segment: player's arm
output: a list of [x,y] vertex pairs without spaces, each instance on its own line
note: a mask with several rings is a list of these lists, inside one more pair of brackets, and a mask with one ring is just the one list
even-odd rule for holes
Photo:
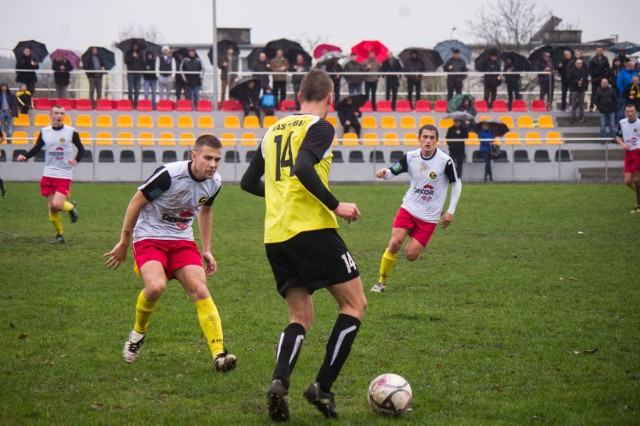
[[624,142],[623,137],[622,129],[620,125],[621,124],[618,124],[616,134],[616,141],[624,150],[628,150],[628,147],[626,143]]
[[40,134],[38,138],[34,147],[25,155],[22,154],[17,157],[18,162],[26,161],[31,158],[38,154],[45,145],[43,138],[42,140],[42,135]]
[[133,231],[141,210],[145,206],[151,202],[145,197],[141,191],[138,191],[131,200],[126,210],[124,222],[122,228],[120,240],[110,252],[104,254],[104,257],[109,257],[105,263],[109,269],[117,269],[126,258],[127,251],[133,236]]
[[264,174],[265,167],[264,158],[262,154],[262,142],[258,148],[241,180],[241,188],[245,191],[257,196],[265,197],[265,190],[264,183],[261,178]]
[[449,160],[445,167],[445,174],[448,178],[452,186],[452,188],[449,205],[447,212],[441,217],[440,221],[442,228],[446,228],[452,222],[455,211],[461,194],[462,184],[461,180],[457,176],[452,160]]
[[207,276],[213,275],[217,269],[217,264],[211,252],[212,220],[212,204],[221,189],[217,189],[219,190],[208,200],[205,203],[201,208],[198,217],[198,222],[200,233],[201,241],[202,255],[206,265],[205,272]]
[[398,175],[405,172],[408,172],[408,165],[406,155],[404,155],[401,159],[389,168],[382,168],[376,172],[375,177],[380,179],[389,180]]
[[80,139],[79,135],[77,131],[74,131],[72,141],[73,145],[77,148],[77,153],[75,159],[69,161],[74,167],[80,161],[84,153],[85,149]]

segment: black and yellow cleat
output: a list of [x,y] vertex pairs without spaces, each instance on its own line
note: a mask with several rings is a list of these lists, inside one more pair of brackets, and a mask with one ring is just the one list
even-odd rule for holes
[[268,411],[271,419],[276,422],[282,422],[289,421],[289,411],[287,399],[288,399],[288,391],[281,381],[282,380],[275,379],[271,383],[267,393],[268,403]]
[[320,388],[318,382],[314,382],[304,391],[303,395],[307,401],[316,406],[317,409],[323,414],[325,418],[331,419],[339,417],[335,406],[334,395],[330,392],[323,392]]

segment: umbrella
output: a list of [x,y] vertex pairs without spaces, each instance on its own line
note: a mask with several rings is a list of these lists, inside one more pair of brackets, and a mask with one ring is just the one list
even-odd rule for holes
[[22,56],[23,52],[26,48],[30,48],[32,57],[37,61],[41,62],[47,57],[48,51],[45,44],[34,40],[29,40],[27,41],[21,41],[17,44],[13,50],[16,58],[17,59]]
[[544,45],[534,50],[529,54],[528,59],[531,64],[535,64],[539,63],[543,53],[549,53],[551,56],[552,63],[556,64],[562,61],[564,57],[564,51],[567,50],[571,51],[573,55],[573,49],[565,46],[556,46]]
[[337,109],[338,109],[347,102],[347,100],[351,99],[353,108],[357,110],[358,109],[364,105],[368,98],[364,95],[360,94],[354,94],[356,95],[352,95],[340,100],[338,104]]
[[454,120],[467,121],[472,121],[474,120],[474,116],[466,112],[462,111],[457,111],[449,113],[445,117],[445,118]]
[[419,48],[407,48],[402,51],[399,55],[401,61],[406,64],[410,58],[412,50],[418,52],[418,58],[422,60],[425,66],[426,71],[434,71],[443,64],[442,59],[440,55],[437,51],[431,49]]
[[326,53],[335,52],[342,52],[341,48],[337,46],[324,43],[326,44],[320,44],[314,48],[313,52],[313,56],[316,60],[317,59],[324,55],[324,53],[326,49]]
[[373,50],[375,53],[375,58],[378,62],[382,62],[386,59],[386,55],[389,49],[383,44],[377,40],[364,40],[355,45],[351,48],[351,52],[357,55],[356,61],[362,62],[369,57],[369,52]]
[[274,40],[267,43],[264,49],[264,51],[269,59],[270,59],[276,56],[276,50],[283,50],[286,57],[288,51],[292,49],[296,49],[301,51],[305,51],[300,44],[294,41],[289,40],[284,38],[282,39]]
[[616,53],[623,51],[628,54],[632,54],[636,52],[640,51],[640,45],[632,42],[625,41],[623,42],[616,43],[610,46],[607,50]]
[[509,130],[505,123],[496,121],[484,120],[478,123],[478,127],[479,127],[484,123],[488,123],[489,125],[490,131],[496,136],[500,137],[505,135]]
[[49,55],[52,61],[54,61],[59,53],[62,53],[65,58],[73,65],[74,69],[78,69],[80,62],[80,57],[74,52],[70,50],[60,49],[56,49],[54,52]]
[[527,59],[523,56],[516,52],[512,51],[508,51],[503,53],[500,58],[504,61],[510,59],[513,65],[514,71],[531,71],[531,65]]
[[[227,49],[232,48],[235,54],[239,56],[239,49],[238,44],[234,41],[225,39],[217,42],[217,54],[218,58],[220,58],[227,55]],[[208,56],[210,60],[211,64],[213,64],[213,47],[209,48]]]
[[447,107],[448,105],[448,110],[449,112],[456,111],[458,108],[462,103],[464,98],[469,98],[472,103],[473,103],[475,99],[474,99],[473,95],[460,93],[452,97],[449,101]]
[[261,81],[258,77],[248,76],[247,77],[243,77],[237,80],[236,81],[230,90],[230,96],[237,99],[241,97],[245,92],[249,90],[248,86],[250,82],[254,82],[257,88],[261,88]]
[[159,45],[154,43],[148,42],[146,42],[146,45],[144,49],[144,54],[146,57],[146,53],[150,51],[154,54],[155,57],[158,57],[162,55],[162,47]]
[[500,59],[501,53],[496,47],[492,47],[487,49],[480,53],[480,55],[476,58],[474,63],[474,67],[476,71],[482,71],[485,64],[489,59],[493,55]]
[[434,48],[437,52],[438,51],[443,61],[445,62],[452,57],[454,49],[459,49],[462,57],[467,63],[471,63],[471,50],[468,46],[461,42],[457,40],[447,40],[437,44]]
[[310,65],[312,60],[312,58],[306,51],[297,49],[289,49],[285,54],[285,56],[288,60],[291,67],[293,67],[295,63],[296,65],[297,59],[297,57],[300,53],[304,58],[304,63],[308,65]]
[[260,53],[264,53],[264,48],[262,47],[257,47],[253,49],[252,49],[248,56],[247,57],[247,62],[249,69],[253,70],[253,65],[258,61]]
[[131,50],[133,43],[138,43],[139,51],[143,53],[146,48],[147,42],[142,38],[129,38],[124,40],[123,40],[116,44],[117,48],[126,53],[127,51]]
[[[102,47],[97,47],[98,51],[98,56],[102,59],[105,69],[108,70],[112,69],[115,65],[115,56],[114,52]],[[89,47],[82,55],[82,61],[84,62],[88,61],[91,54],[92,47]]]
[[316,63],[316,67],[320,67],[324,66],[328,62],[333,59],[340,59],[344,57],[345,56],[344,54],[340,52],[334,51],[335,52],[330,52],[318,58]]
[[[185,48],[180,48],[173,52],[172,56],[173,56],[176,61],[176,63],[179,59],[179,56],[182,56],[183,59],[187,57],[188,57],[188,55],[189,49]],[[196,52],[196,57],[199,57],[197,53]],[[181,65],[178,63],[177,63],[177,66]]]

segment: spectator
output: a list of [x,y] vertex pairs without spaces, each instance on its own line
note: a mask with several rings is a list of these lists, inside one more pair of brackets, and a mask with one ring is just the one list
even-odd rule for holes
[[20,90],[16,94],[18,106],[20,113],[24,114],[28,114],[31,109],[33,109],[32,98],[32,94],[28,89],[27,85],[23,83],[20,87]]
[[566,72],[570,72],[575,66],[576,61],[579,59],[583,61],[583,66],[587,67],[583,58],[583,54],[581,50],[576,50],[573,58],[569,63]]
[[550,57],[550,53],[544,52],[534,71],[545,72],[545,74],[538,74],[538,80],[540,91],[539,99],[543,101],[546,97],[547,109],[550,110],[552,106],[554,82],[554,72],[552,63]]
[[636,111],[640,110],[640,95],[639,76],[635,74],[632,78],[632,82],[628,85],[626,87],[623,93],[623,96],[625,100],[625,104],[634,104],[636,107]]
[[176,97],[176,101],[180,100],[182,96],[186,99],[190,99],[190,96],[186,82],[180,70],[181,65],[185,58],[181,52],[177,52],[175,62],[176,71],[174,84],[175,84]]
[[97,47],[91,47],[91,53],[83,62],[83,68],[85,69],[89,84],[89,97],[93,108],[95,109],[97,100],[101,99],[101,95],[103,71],[105,71],[104,61],[100,55]]
[[132,102],[133,108],[137,108],[142,77],[141,71],[145,71],[145,59],[141,51],[137,42],[133,42],[130,49],[125,54],[124,60],[127,67],[128,99]]
[[259,120],[260,118],[260,95],[261,87],[253,81],[248,81],[246,89],[242,93],[239,100],[242,105],[244,112],[245,117],[249,116],[250,111],[254,111]]
[[[388,102],[391,96],[391,107],[394,112],[396,109],[396,105],[400,74],[395,75],[385,75],[385,98]],[[401,61],[393,56],[393,52],[389,51],[387,53],[387,59],[382,63],[381,70],[383,72],[396,72],[400,73],[404,71]]]
[[608,58],[604,55],[602,47],[596,47],[596,51],[595,56],[591,58],[588,65],[588,69],[591,80],[591,89],[592,89],[589,107],[590,112],[594,110],[594,101],[595,93],[601,86],[601,80],[604,78],[608,78],[610,73],[610,66]]
[[467,113],[475,117],[477,113],[476,109],[475,109],[473,100],[467,95],[463,95],[462,101],[460,103],[456,109],[456,111],[466,112]]
[[492,147],[494,143],[495,136],[491,130],[490,125],[486,122],[480,122],[480,128],[478,131],[478,137],[480,141],[480,148],[479,150],[481,154],[485,164],[484,178],[484,182],[487,182],[487,180],[492,181],[491,152]]
[[584,109],[585,93],[588,88],[588,72],[581,59],[577,59],[574,66],[569,71],[568,76],[568,80],[570,92],[571,116],[571,123],[575,122],[576,118],[576,109],[578,112],[580,121],[584,121]]
[[332,58],[327,64],[326,67],[326,71],[331,78],[334,85],[334,105],[338,105],[340,98],[340,94],[341,74],[340,74],[343,70],[342,66],[338,62],[336,58]]
[[295,73],[292,77],[292,81],[294,93],[294,97],[296,104],[297,111],[300,109],[300,104],[298,99],[298,95],[300,88],[301,83],[304,77],[311,67],[307,64],[304,57],[302,54],[298,54],[296,58],[296,62],[293,67],[293,72]]
[[615,129],[616,127],[615,116],[617,108],[617,93],[615,89],[610,86],[607,78],[602,78],[600,84],[594,96],[594,101],[595,105],[598,109],[600,116],[600,130],[601,144],[605,143],[606,134],[605,130],[608,125],[609,128],[611,142],[615,142]]
[[560,111],[566,111],[567,103],[567,95],[569,91],[568,74],[569,69],[571,64],[573,60],[573,56],[572,51],[566,49],[563,53],[563,59],[556,64],[556,68],[561,80],[561,102]]
[[287,77],[284,72],[288,71],[290,67],[288,60],[284,57],[284,53],[282,49],[278,49],[276,52],[276,56],[270,60],[271,70],[275,73],[272,75],[273,81],[273,90],[275,98],[276,106],[279,106],[280,101],[286,99],[286,81]]
[[[257,72],[271,72],[271,66],[269,62],[265,53],[261,52],[259,55],[258,60],[254,62],[250,66],[250,70]],[[261,86],[264,88],[270,87],[270,76],[267,74],[258,74],[253,76],[261,79]]]
[[632,76],[637,75],[634,69],[635,63],[630,59],[625,63],[625,67],[619,73],[616,81],[616,85],[619,97],[618,98],[618,110],[616,119],[619,121],[623,118],[624,113],[624,109],[626,104],[624,96],[624,90],[628,85],[632,83]]
[[159,89],[159,98],[162,100],[169,100],[171,96],[173,81],[175,77],[176,65],[173,57],[171,56],[169,46],[166,45],[162,47],[162,54],[157,59],[155,66],[156,73]]
[[405,72],[410,73],[406,75],[407,85],[408,99],[413,108],[415,105],[412,101],[412,93],[415,89],[416,101],[420,100],[422,73],[426,71],[425,65],[419,57],[417,49],[410,52],[410,57],[405,66]]
[[156,91],[158,79],[157,75],[155,71],[156,63],[156,57],[152,51],[147,51],[145,55],[145,71],[147,71],[143,74],[144,88],[144,94],[146,101],[151,97],[152,104],[152,108],[156,108]]
[[270,87],[266,86],[268,87],[263,87],[263,94],[260,102],[262,109],[266,116],[273,116],[275,107],[275,98]]
[[199,95],[202,82],[202,77],[204,72],[202,64],[200,60],[196,55],[195,49],[191,48],[188,52],[188,56],[182,62],[180,68],[182,75],[188,89],[189,98],[191,101],[193,110],[195,110],[199,99]]
[[612,62],[612,64],[610,70],[609,81],[610,85],[616,88],[617,82],[617,78],[620,72],[624,67],[624,65],[620,60],[619,58],[615,58]]
[[[497,95],[497,88],[501,83],[502,76],[498,74],[487,74],[483,76],[484,88],[484,99],[487,103],[488,107],[491,109]],[[497,58],[497,53],[491,52],[489,59],[482,64],[482,71],[494,73],[500,72],[500,67]]]
[[359,122],[359,117],[361,117],[361,112],[356,107],[355,109],[351,98],[346,98],[345,101],[339,104],[337,109],[338,117],[343,127],[343,134],[349,132],[349,130],[353,129],[353,131],[359,138],[360,136],[361,126]]
[[617,60],[619,60],[622,65],[623,68],[629,58],[628,57],[625,50],[620,50],[616,56],[615,55],[614,61]]
[[[363,93],[362,88],[362,84],[364,80],[363,74],[355,75],[350,75],[348,74],[344,76],[346,83],[347,81],[349,95],[355,94],[359,94]],[[357,61],[357,57],[356,53],[351,52],[350,59],[344,66],[344,71],[348,73],[363,73],[365,70],[362,64]]]
[[39,69],[39,65],[36,59],[32,57],[30,48],[25,48],[21,56],[16,60],[16,82],[27,84],[27,90],[32,94],[35,92],[36,84],[38,80],[35,70]]
[[[443,66],[444,72],[453,73],[468,72],[465,61],[461,58],[460,49],[453,49],[453,55]],[[447,100],[450,100],[453,96],[454,91],[459,95],[462,91],[463,82],[467,75],[449,75],[447,78]]]
[[55,59],[52,63],[52,69],[54,72],[54,81],[56,88],[56,96],[59,98],[68,98],[68,87],[70,83],[70,73],[74,68],[70,61],[66,58],[62,52],[58,52]]
[[446,141],[449,148],[449,155],[453,160],[458,178],[462,178],[463,166],[466,158],[465,147],[465,141],[468,137],[468,127],[460,120],[454,120],[454,125],[447,130]]
[[3,82],[0,85],[0,133],[4,132],[8,140],[12,140],[13,126],[13,119],[18,116],[18,111],[17,100],[14,94],[11,93],[7,84]]
[[365,95],[371,102],[373,111],[376,111],[376,96],[378,81],[380,77],[381,64],[377,60],[375,57],[375,52],[372,50],[370,50],[367,59],[363,63],[363,68],[368,73],[364,76],[365,88]]
[[[511,110],[512,106],[513,100],[521,100],[520,89],[520,82],[521,78],[519,74],[507,74],[503,77],[506,83],[508,95],[508,109]],[[521,70],[517,69],[511,58],[507,57],[504,64],[503,71],[509,73],[516,72]]]
[[231,89],[237,77],[238,65],[238,58],[234,51],[233,47],[229,47],[226,52],[225,56],[219,64],[219,68],[221,69],[221,99],[223,102],[226,98],[227,88]]

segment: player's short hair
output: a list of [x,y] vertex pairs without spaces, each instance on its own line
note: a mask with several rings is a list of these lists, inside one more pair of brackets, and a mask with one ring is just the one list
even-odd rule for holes
[[419,137],[421,137],[423,131],[426,130],[435,132],[436,138],[438,141],[439,137],[439,132],[437,127],[431,124],[427,124],[420,127],[418,134]]
[[208,146],[215,149],[221,149],[222,145],[219,139],[215,136],[211,134],[203,134],[197,138],[195,142],[194,151],[200,151],[203,146]]
[[317,102],[324,100],[334,89],[332,80],[324,70],[318,69],[313,69],[307,73],[302,82],[300,88],[300,101]]
[[637,112],[638,110],[637,106],[633,103],[629,103],[625,105],[625,109],[631,107],[635,109]]
[[61,105],[57,104],[52,106],[51,105],[50,113],[52,113],[54,109],[60,109],[65,110],[65,107]]

